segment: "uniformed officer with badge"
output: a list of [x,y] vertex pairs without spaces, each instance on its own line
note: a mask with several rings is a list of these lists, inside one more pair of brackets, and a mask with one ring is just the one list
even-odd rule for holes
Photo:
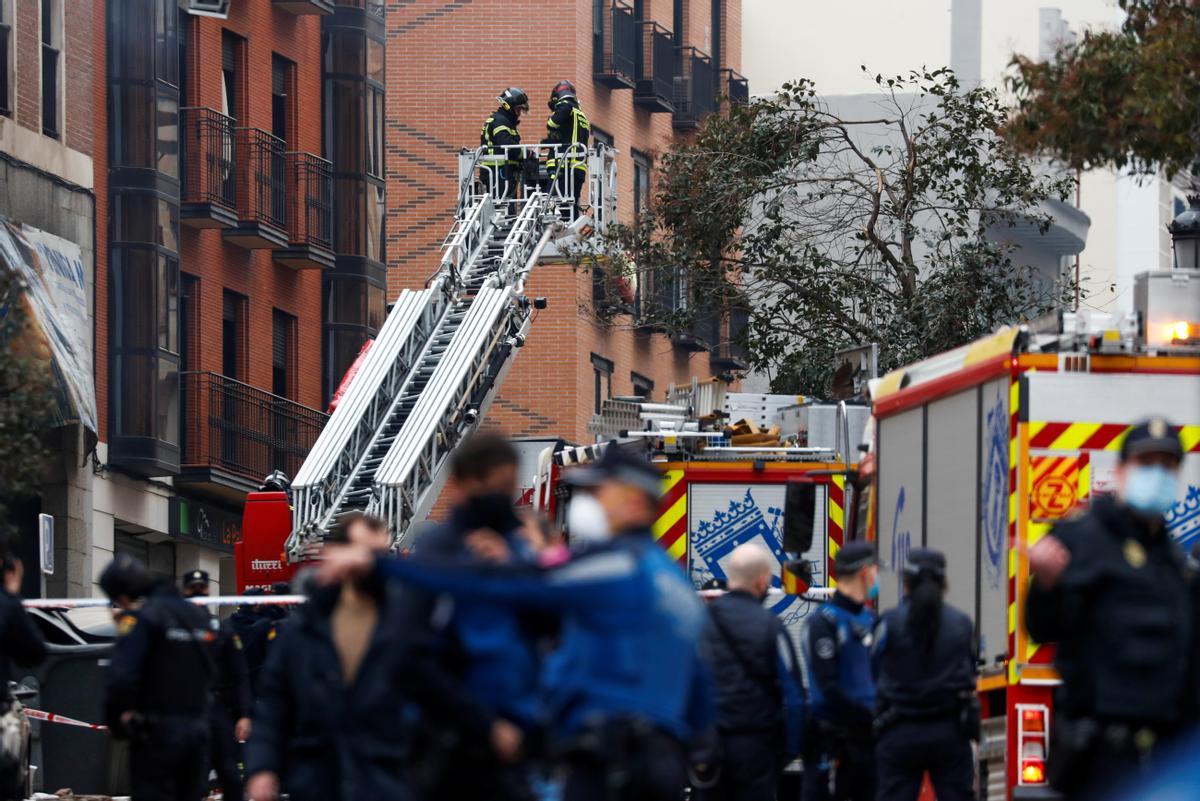
[[1051,784],[1072,799],[1097,798],[1126,775],[1149,768],[1168,741],[1196,721],[1196,618],[1187,560],[1169,537],[1164,516],[1181,496],[1179,472],[1184,453],[1177,428],[1161,417],[1134,424],[1121,444],[1114,495],[1098,495],[1086,513],[1061,523],[1031,548],[1029,558],[1032,580],[1026,608],[1029,634],[1040,643],[1057,643],[1056,665],[1064,681],[1057,694],[1048,769]]
[[[212,650],[217,670],[214,679],[214,698],[209,710],[210,748],[211,764],[225,798],[238,799],[242,797],[242,779],[238,766],[240,761],[238,743],[247,741],[250,737],[252,700],[249,670],[240,638],[227,621],[220,625]],[[183,595],[187,598],[209,595],[210,577],[206,570],[194,569],[182,577]]]
[[216,672],[211,648],[218,635],[219,624],[205,610],[183,599],[171,580],[154,578],[140,562],[126,555],[120,555],[102,572],[99,585],[118,608],[118,636],[110,662],[105,708],[106,721],[115,736],[129,739],[132,801],[189,801],[204,797],[208,742],[208,701]]
[[873,544],[858,541],[845,544],[836,554],[834,565],[838,586],[833,596],[812,615],[806,628],[803,647],[814,736],[807,738],[804,762],[803,796],[806,801],[874,801],[875,775],[873,747],[873,724],[875,713],[875,686],[871,671],[870,654],[876,615],[866,602],[878,595],[878,565]]

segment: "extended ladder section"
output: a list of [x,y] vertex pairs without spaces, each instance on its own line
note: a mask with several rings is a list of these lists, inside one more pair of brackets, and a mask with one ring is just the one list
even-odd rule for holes
[[523,295],[525,279],[550,242],[552,234],[577,221],[559,216],[563,200],[533,187],[519,199],[494,200],[487,192],[465,192],[439,267],[424,290],[402,290],[375,340],[371,343],[336,408],[293,481],[293,530],[286,547],[289,560],[300,560],[310,546],[320,544],[340,513],[353,508],[379,513],[389,522],[395,547],[403,547],[410,524],[425,517],[443,485],[450,452],[477,424],[525,337],[531,317],[531,302]]

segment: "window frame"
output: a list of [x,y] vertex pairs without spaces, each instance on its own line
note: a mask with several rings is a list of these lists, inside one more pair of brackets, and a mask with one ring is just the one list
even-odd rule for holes
[[654,380],[646,376],[635,371],[631,371],[630,376],[633,395],[640,397],[647,401],[651,401],[655,384]]
[[[39,48],[40,82],[39,99],[40,127],[43,135],[61,141],[64,133],[63,72],[63,0],[39,0]],[[47,53],[53,54],[52,87],[52,104],[47,104]],[[48,105],[52,111],[52,117],[48,119],[47,112]],[[46,19],[48,9],[51,15],[49,23]]]
[[[297,125],[296,94],[295,88],[296,62],[279,53],[272,51],[272,124],[271,133],[283,141],[286,150],[293,149],[289,147],[295,137],[291,134]],[[283,125],[282,135],[276,130],[275,119],[275,102],[278,97],[282,97]],[[277,71],[282,71],[282,92],[278,94],[275,90]]]
[[[640,220],[642,212],[650,210],[652,199],[652,180],[653,160],[650,155],[635,149],[630,151],[633,164],[633,210],[635,222]],[[645,195],[640,191],[639,183],[639,174],[645,174]]]
[[13,45],[13,21],[15,0],[0,0],[0,48],[0,62],[0,116],[13,117],[13,110],[15,94],[15,49]]
[[594,414],[601,414],[603,406],[603,401],[612,398],[612,380],[614,369],[614,362],[604,357],[591,353],[590,358],[593,369],[594,384],[593,388],[594,404]]
[[[298,322],[296,316],[282,309],[272,307],[272,349],[271,354],[272,382],[271,393],[281,398],[294,400],[298,392]],[[278,392],[275,373],[278,366],[276,362],[277,336],[280,324],[282,324],[284,336],[283,393]]]
[[[245,383],[248,372],[248,297],[228,288],[222,290],[222,304],[221,375]],[[235,359],[233,375],[229,374],[226,356],[228,356],[225,326],[227,322],[233,322],[233,358]],[[233,309],[232,321],[226,316],[229,308]]]

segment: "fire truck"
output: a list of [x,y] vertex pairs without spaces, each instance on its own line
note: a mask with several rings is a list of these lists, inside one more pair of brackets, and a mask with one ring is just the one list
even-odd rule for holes
[[1135,280],[1135,314],[1119,317],[1087,312],[1063,313],[1035,324],[1008,327],[974,343],[886,374],[870,384],[874,419],[868,429],[869,449],[855,478],[863,508],[858,536],[876,540],[882,565],[880,602],[885,609],[900,600],[899,570],[910,547],[931,546],[946,553],[949,584],[947,601],[974,617],[983,662],[978,689],[985,721],[980,751],[981,799],[1055,798],[1047,789],[1045,763],[1050,734],[1053,690],[1061,681],[1052,666],[1054,646],[1036,643],[1024,628],[1025,599],[1029,581],[1027,550],[1058,521],[1085,506],[1093,495],[1111,490],[1121,438],[1133,422],[1160,414],[1180,426],[1185,454],[1181,495],[1166,520],[1171,536],[1187,549],[1200,539],[1200,272],[1177,270],[1143,274]]

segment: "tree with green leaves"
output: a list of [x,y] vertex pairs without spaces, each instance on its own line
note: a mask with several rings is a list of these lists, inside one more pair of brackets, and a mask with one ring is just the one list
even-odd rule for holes
[[48,452],[42,438],[51,422],[54,405],[53,390],[45,363],[27,354],[24,349],[28,327],[28,314],[22,295],[24,288],[20,278],[0,265],[0,537],[12,536],[15,530],[8,516],[8,503],[38,493]]
[[1078,170],[1108,166],[1146,171],[1162,168],[1169,176],[1190,166],[1200,154],[1200,5],[1194,0],[1119,0],[1127,18],[1118,30],[1087,31],[1078,42],[1062,47],[1053,59],[1042,63],[1019,56],[1012,62],[1015,70],[1009,82],[1017,101],[1016,112],[1005,130],[1014,143],[1031,152],[1052,154]]
[[1042,169],[996,134],[1008,115],[993,89],[963,89],[948,69],[874,78],[880,95],[860,113],[836,113],[805,79],[785,85],[778,95],[709,117],[693,139],[659,156],[653,207],[632,227],[616,227],[598,251],[624,255],[593,262],[595,267],[623,281],[635,274],[642,301],[634,322],[676,332],[719,312],[742,308],[749,320],[742,337],[753,367],[768,373],[777,392],[826,393],[836,350],[878,342],[883,370],[919,359],[983,336],[1002,324],[1037,315],[1056,304],[1072,288],[1041,282],[1003,233],[1008,226],[1033,224],[1044,233],[1052,223],[1046,200],[1068,197],[1074,185],[1069,176]]

